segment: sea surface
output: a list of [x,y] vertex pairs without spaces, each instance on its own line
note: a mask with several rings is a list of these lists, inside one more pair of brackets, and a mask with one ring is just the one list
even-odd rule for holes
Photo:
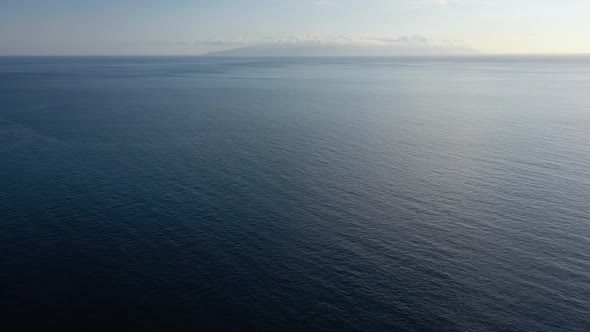
[[4,324],[17,323],[15,331],[201,331],[590,331],[590,57],[507,57],[476,56],[465,57],[370,58],[40,57],[0,57],[0,315]]

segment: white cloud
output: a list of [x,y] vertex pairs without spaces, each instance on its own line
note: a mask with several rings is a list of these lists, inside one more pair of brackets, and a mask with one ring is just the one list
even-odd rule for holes
[[412,4],[413,8],[418,9],[419,9],[431,6],[443,6],[457,4],[474,4],[484,2],[488,0],[412,0]]
[[421,35],[401,36],[365,36],[361,35],[357,36],[349,35],[310,35],[294,36],[269,37],[250,39],[242,38],[238,39],[218,40],[204,40],[195,42],[198,45],[221,46],[245,46],[261,44],[327,44],[350,45],[384,46],[391,45],[429,45],[436,46],[457,45],[462,43],[459,41],[434,41]]
[[335,35],[294,35],[290,36],[253,38],[217,39],[208,39],[192,41],[141,41],[120,43],[117,48],[119,54],[183,54],[188,55],[203,54],[243,48],[263,48],[273,51],[279,49],[294,51],[298,50],[330,52],[353,53],[363,54],[376,53],[380,54],[399,53],[410,53],[414,51],[420,53],[442,51],[468,51],[472,49],[460,41],[455,40],[449,41],[437,41],[419,35],[399,36]]
[[465,54],[477,52],[459,41],[434,41],[420,35],[406,36],[337,36],[287,36],[275,38],[271,37],[254,40],[231,40],[217,43],[216,45],[225,45],[217,50],[219,55],[244,56],[259,56],[264,55],[287,56],[308,56],[341,55],[352,56],[375,55],[405,55],[428,54]]

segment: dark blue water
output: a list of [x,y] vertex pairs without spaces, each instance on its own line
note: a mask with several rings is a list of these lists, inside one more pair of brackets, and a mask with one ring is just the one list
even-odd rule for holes
[[19,322],[19,330],[132,331],[263,330],[292,331],[401,331],[424,330],[473,331],[590,331],[590,58],[477,57],[471,58],[272,59],[143,58],[0,58],[0,312],[4,322]]

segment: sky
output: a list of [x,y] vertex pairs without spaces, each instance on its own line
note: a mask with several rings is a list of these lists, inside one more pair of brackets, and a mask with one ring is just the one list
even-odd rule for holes
[[364,45],[379,43],[383,44],[418,43],[435,46],[448,45],[474,49],[482,53],[532,54],[537,53],[590,53],[590,0],[147,0],[0,0],[0,55],[175,55],[198,54],[251,45],[277,43],[342,43]]

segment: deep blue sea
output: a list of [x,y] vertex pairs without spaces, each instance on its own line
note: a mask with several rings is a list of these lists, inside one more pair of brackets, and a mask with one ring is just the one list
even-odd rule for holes
[[21,324],[11,331],[447,331],[590,331],[590,57],[474,57],[366,58],[289,58],[119,57],[0,57],[0,315],[3,321]]

